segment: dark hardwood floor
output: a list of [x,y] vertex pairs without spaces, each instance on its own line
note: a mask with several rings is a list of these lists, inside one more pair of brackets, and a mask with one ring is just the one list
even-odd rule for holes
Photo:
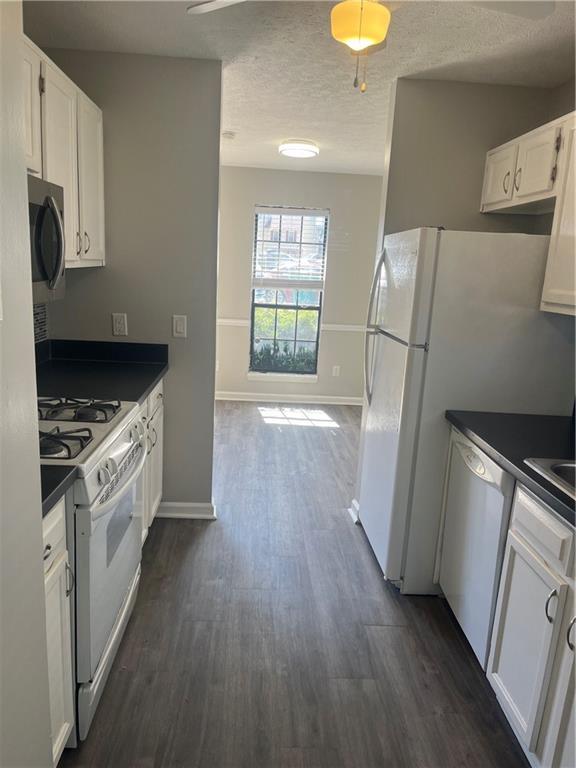
[[360,408],[309,406],[305,414],[246,403],[218,403],[215,455],[215,499],[219,518],[215,522],[156,520],[144,548],[140,594],[88,738],[79,750],[64,753],[63,766],[126,768],[499,768],[527,766],[501,713],[487,681],[443,601],[437,598],[405,598],[384,582],[361,528],[354,525],[345,508],[353,495],[360,416]]

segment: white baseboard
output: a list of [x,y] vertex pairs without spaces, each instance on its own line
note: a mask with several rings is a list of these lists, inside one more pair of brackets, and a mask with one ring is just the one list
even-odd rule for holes
[[159,506],[156,516],[160,518],[185,519],[199,519],[212,520],[216,519],[216,508],[212,503],[174,502],[168,502],[162,501]]
[[331,404],[363,406],[363,397],[357,397],[301,394],[243,392],[221,391],[216,391],[215,396],[216,400],[244,401],[251,402],[295,403],[304,404],[323,404],[327,405]]
[[355,524],[360,525],[359,510],[359,503],[357,499],[353,498],[349,507],[348,511],[353,520]]

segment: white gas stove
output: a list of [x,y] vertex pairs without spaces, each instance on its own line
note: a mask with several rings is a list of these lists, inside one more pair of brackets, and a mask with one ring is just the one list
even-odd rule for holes
[[137,403],[106,400],[59,398],[41,398],[38,402],[40,452],[41,464],[76,466],[78,476],[73,487],[73,507],[67,509],[67,543],[76,577],[75,612],[77,707],[76,733],[69,746],[76,746],[78,739],[85,739],[101,695],[114,657],[135,602],[139,582],[144,501],[144,468],[147,454],[144,422]]
[[39,398],[38,403],[40,459],[43,465],[75,465],[81,482],[75,484],[75,501],[80,504],[89,504],[108,486],[119,481],[125,458],[138,446],[144,442],[145,431],[137,403],[107,400],[60,398]]

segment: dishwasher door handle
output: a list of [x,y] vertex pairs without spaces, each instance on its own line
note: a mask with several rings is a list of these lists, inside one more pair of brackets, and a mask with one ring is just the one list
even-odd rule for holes
[[506,496],[511,495],[514,484],[512,477],[480,452],[476,450],[468,443],[457,439],[453,439],[453,444],[458,451],[467,467],[475,476],[498,489]]

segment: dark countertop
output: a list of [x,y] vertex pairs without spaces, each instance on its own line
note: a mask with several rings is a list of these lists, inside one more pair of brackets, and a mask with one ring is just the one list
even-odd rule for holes
[[571,525],[575,525],[575,512],[573,500],[524,463],[524,458],[574,459],[574,445],[572,431],[572,421],[571,417],[461,411],[446,411],[446,419],[499,465],[548,505]]
[[72,466],[53,466],[41,465],[42,516],[45,517],[66,492],[73,483],[76,477],[76,468]]
[[154,387],[164,376],[169,365],[160,363],[127,363],[100,361],[50,360],[39,365],[36,370],[38,395],[42,397],[50,397],[63,396],[81,398],[114,399],[143,403]]
[[[104,342],[51,340],[36,344],[36,367],[37,389],[39,397],[68,397],[104,399],[115,399],[143,403],[152,390],[168,371],[168,346],[163,344],[141,344],[122,342]],[[67,466],[41,465],[42,499],[43,516],[47,514],[72,484],[76,476],[76,467]]]
[[59,397],[63,396],[83,398],[114,399],[143,403],[147,396],[168,371],[168,346],[158,344],[137,344],[122,342],[100,342],[53,340],[37,345],[36,358],[37,389],[39,397]]

